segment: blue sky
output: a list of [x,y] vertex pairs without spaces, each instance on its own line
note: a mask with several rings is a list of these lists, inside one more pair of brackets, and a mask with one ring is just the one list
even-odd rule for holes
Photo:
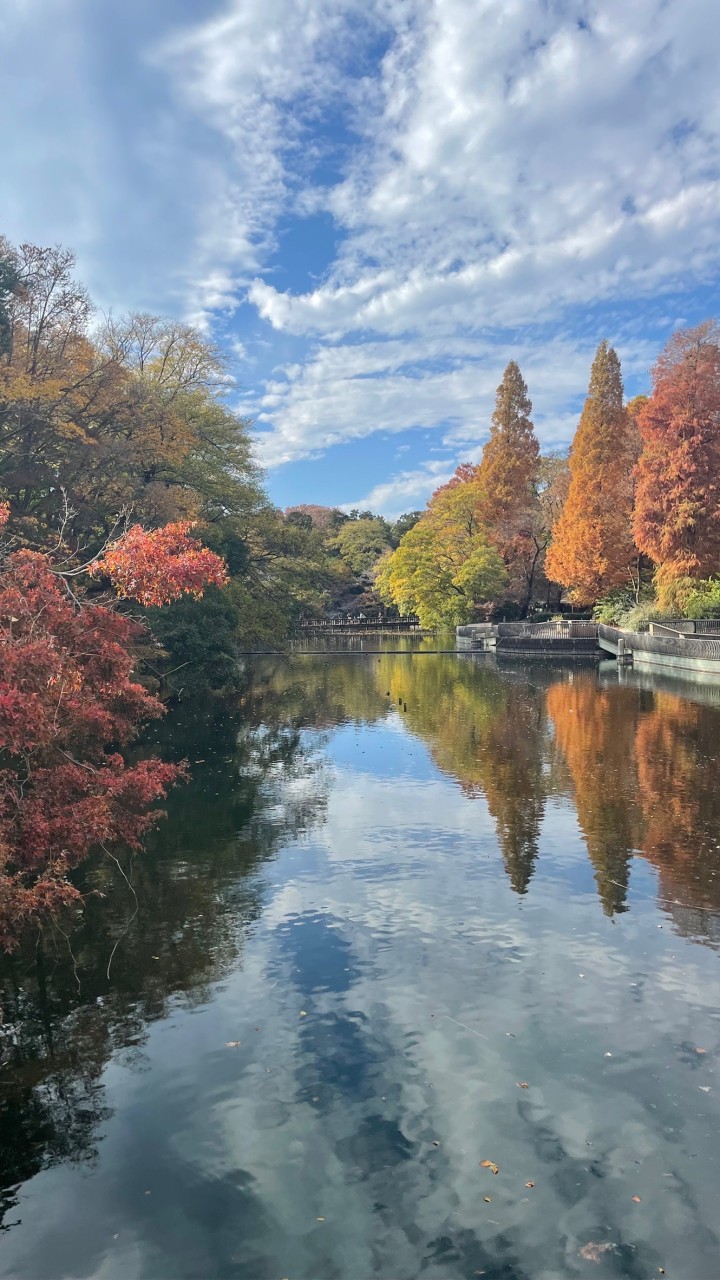
[[104,310],[142,309],[193,318],[221,342],[231,358],[233,404],[253,418],[271,495],[281,506],[301,501],[374,507],[390,516],[421,505],[460,461],[477,459],[487,436],[495,389],[508,358],[517,358],[528,382],[541,442],[552,449],[571,440],[595,345],[607,335],[620,351],[628,394],[645,389],[656,352],[676,325],[697,322],[716,311],[720,231],[720,28],[716,0],[227,0],[201,3],[184,0],[5,0],[0,10],[0,71],[5,119],[0,170],[0,230],[13,242],[62,243],[77,251],[79,273]]

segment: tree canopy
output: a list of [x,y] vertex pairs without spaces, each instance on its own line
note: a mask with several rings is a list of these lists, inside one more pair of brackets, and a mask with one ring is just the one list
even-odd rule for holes
[[555,527],[547,558],[547,573],[569,589],[572,600],[582,604],[592,603],[602,595],[630,581],[637,554],[631,532],[632,490],[632,471],[635,458],[629,419],[623,403],[623,386],[619,360],[614,349],[604,340],[598,347],[591,372],[589,389],[570,453],[570,476],[567,499]]
[[653,394],[641,407],[636,420],[643,447],[637,467],[637,488],[633,525],[637,545],[657,564],[661,601],[671,607],[684,580],[705,578],[720,571],[720,330],[715,322],[706,322],[696,328],[675,333],[658,359],[653,375]]
[[383,598],[395,605],[404,614],[417,613],[423,626],[430,627],[455,625],[473,618],[476,603],[494,598],[502,589],[506,581],[506,572],[501,558],[486,528],[479,520],[481,492],[476,479],[471,483],[459,476],[433,495],[423,516],[402,538],[398,547],[381,562],[376,584]]

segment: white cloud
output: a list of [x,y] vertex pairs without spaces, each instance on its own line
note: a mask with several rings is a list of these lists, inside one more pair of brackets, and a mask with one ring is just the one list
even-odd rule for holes
[[446,459],[426,462],[416,469],[399,473],[388,480],[374,485],[364,496],[344,505],[345,509],[350,510],[354,508],[369,509],[390,519],[397,519],[403,512],[422,508],[433,491],[450,479],[455,468],[455,463],[451,464]]
[[[595,343],[560,335],[543,340],[527,335],[517,342],[459,335],[320,346],[303,362],[285,367],[284,376],[274,378],[250,408],[263,431],[258,437],[261,459],[269,468],[302,457],[312,456],[343,441],[365,438],[378,432],[395,433],[411,428],[440,429],[442,444],[455,452],[455,462],[442,461],[441,471],[452,471],[458,461],[477,457],[488,434],[496,388],[508,359],[520,361],[534,400],[536,424],[545,448],[563,447],[571,440],[578,414],[567,406],[586,388]],[[396,497],[429,496],[433,471],[412,471],[408,481],[402,478],[378,485],[361,503],[392,514]],[[627,371],[645,372],[653,358],[652,345],[633,338],[631,343],[617,342]]]
[[[81,270],[101,304],[181,311],[238,339],[254,353],[271,326],[282,362],[295,360],[250,395],[259,420],[263,458],[272,465],[314,455],[343,441],[414,428],[438,431],[458,455],[482,444],[501,367],[510,356],[521,359],[545,444],[566,443],[595,343],[607,333],[618,338],[625,369],[646,369],[671,320],[647,322],[654,298],[716,281],[720,261],[717,213],[720,192],[720,107],[716,87],[720,36],[714,0],[603,0],[475,0],[216,0],[201,19],[183,25],[171,0],[131,0],[115,12],[53,0],[17,0],[3,10],[0,66],[6,111],[19,124],[5,136],[0,222],[10,238],[69,243],[79,249]],[[321,212],[334,223],[327,270],[292,261],[294,279],[313,281],[296,292],[280,287],[274,270],[284,254],[280,225]],[[248,300],[261,332],[245,334],[234,314]],[[695,316],[691,305],[668,298],[665,309]]]
[[[346,235],[325,282],[297,295],[258,277],[247,294],[261,317],[279,331],[322,339],[322,356],[313,351],[293,392],[269,406],[278,437],[266,456],[300,457],[305,446],[316,448],[325,401],[298,415],[299,387],[314,386],[329,347],[353,335],[360,351],[383,340],[437,339],[437,349],[451,362],[460,336],[466,340],[467,360],[423,381],[415,402],[395,372],[380,375],[384,391],[371,381],[348,388],[344,379],[334,440],[363,434],[381,406],[376,429],[389,430],[455,419],[461,436],[478,434],[463,405],[472,384],[478,401],[501,368],[487,369],[489,330],[507,348],[522,326],[528,349],[546,357],[562,354],[547,347],[547,327],[563,322],[571,309],[647,302],[658,294],[713,278],[720,264],[716,211],[720,194],[720,116],[715,85],[719,42],[713,4],[703,0],[692,8],[659,0],[642,0],[631,6],[614,0],[598,9],[579,0],[561,6],[518,0],[505,4],[433,0],[415,4],[382,63],[378,96],[343,181],[315,195],[315,206],[328,208]],[[582,392],[588,373],[575,362],[572,385],[562,364],[535,368],[531,391],[539,402],[548,378],[565,390],[547,409],[548,435],[567,425],[568,397]],[[652,360],[651,342],[625,343],[631,364]],[[601,316],[584,344],[583,361],[604,332]]]

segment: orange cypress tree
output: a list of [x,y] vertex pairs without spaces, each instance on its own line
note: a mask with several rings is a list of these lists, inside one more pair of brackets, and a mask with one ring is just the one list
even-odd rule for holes
[[538,490],[540,463],[539,445],[531,418],[532,406],[522,374],[516,361],[509,361],[496,395],[496,406],[493,413],[490,437],[484,448],[477,476],[480,488],[484,494],[482,516],[484,522],[492,532],[509,574],[511,593],[529,605],[534,578],[542,550],[542,544],[537,535],[540,521]]
[[569,589],[572,600],[579,604],[591,604],[605,593],[630,581],[637,563],[637,554],[631,532],[632,496],[632,469],[634,461],[633,429],[623,404],[623,386],[619,359],[614,349],[604,340],[599,345],[592,367],[588,393],[573,443],[570,458],[570,481],[566,503],[554,529],[546,560],[546,575]]
[[720,328],[710,320],[700,326],[675,333],[658,359],[653,375],[653,394],[637,416],[643,449],[636,471],[636,499],[633,530],[638,545],[658,566],[656,579],[661,604],[671,607],[681,599],[683,579],[705,577],[720,571]]

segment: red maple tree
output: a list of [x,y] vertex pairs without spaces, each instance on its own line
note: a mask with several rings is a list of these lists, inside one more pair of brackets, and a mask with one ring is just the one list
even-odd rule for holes
[[[160,814],[153,806],[184,771],[184,767],[149,758],[129,765],[121,753],[146,721],[162,714],[163,705],[134,678],[135,648],[145,630],[108,600],[92,604],[79,584],[78,568],[59,567],[46,553],[5,549],[0,578],[0,946],[11,950],[28,920],[44,918],[82,896],[67,874],[95,849],[139,848],[143,836]],[[201,594],[205,582],[223,583],[225,564],[190,536],[188,526],[174,526],[148,533],[136,527],[116,542],[90,569],[116,581],[118,592],[147,604],[164,604],[184,593]],[[0,503],[0,527],[8,520],[8,505]]]
[[636,468],[634,532],[637,545],[656,562],[656,579],[660,602],[671,608],[682,600],[676,595],[683,579],[701,578],[716,574],[720,565],[720,328],[710,320],[696,328],[675,332],[657,362],[653,375],[653,394],[640,410],[637,419],[643,451]]

